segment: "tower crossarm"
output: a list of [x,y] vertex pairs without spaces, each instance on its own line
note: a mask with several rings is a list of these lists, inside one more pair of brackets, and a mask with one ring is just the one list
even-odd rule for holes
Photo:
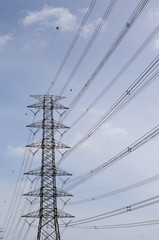
[[[52,107],[46,103],[45,104],[44,106],[42,102],[39,102],[34,104],[28,106],[28,108],[32,108],[43,109],[45,106],[46,109],[50,109]],[[63,106],[63,105],[56,102],[55,101],[53,108],[54,109],[69,109],[67,107]]]
[[[56,193],[53,194],[56,194],[57,197],[64,197],[73,196],[73,195],[68,193],[65,191],[61,189],[56,188]],[[40,197],[41,195],[41,189],[39,188],[40,189],[36,189],[27,193],[26,193],[22,195],[27,196]],[[49,196],[47,197],[52,197],[52,193],[50,191],[50,186],[49,188],[50,182],[48,185],[48,188],[45,187],[44,191],[45,195]]]
[[[57,212],[57,217],[60,218],[74,218],[74,216],[63,211],[58,209]],[[31,212],[22,216],[22,217],[29,218],[39,218],[40,214],[40,210],[36,210],[36,211]],[[44,211],[44,215],[42,215],[46,218],[50,218],[49,219],[53,217],[52,215],[53,211],[53,208],[48,208],[48,209]]]
[[[68,171],[65,171],[57,167],[56,166],[55,172],[56,176],[72,176],[72,174],[67,172]],[[41,176],[42,174],[40,166],[39,168],[34,169],[28,172],[24,173],[26,175],[30,175]],[[50,171],[46,171],[48,172],[45,172],[46,177],[47,176],[51,176],[51,172]]]
[[43,140],[40,140],[27,145],[26,146],[26,147],[39,148],[54,147],[55,149],[70,148],[70,147],[62,143],[55,140],[54,141],[53,145],[51,141],[49,141],[51,136],[48,135],[46,139],[45,146],[43,144]]
[[[38,121],[29,125],[27,125],[27,127],[34,128],[43,128],[43,120],[39,120],[41,121]],[[60,123],[60,122],[54,120],[54,129],[65,129],[63,128],[67,129],[70,127],[65,126],[65,125]],[[47,128],[52,128],[53,127],[51,122],[47,122]]]
[[[45,101],[48,101],[46,100],[50,101],[50,96],[53,100],[53,102],[55,102],[65,98],[66,97],[61,96],[51,95],[45,95]],[[31,95],[31,97],[41,102],[43,102],[44,98],[44,95]]]

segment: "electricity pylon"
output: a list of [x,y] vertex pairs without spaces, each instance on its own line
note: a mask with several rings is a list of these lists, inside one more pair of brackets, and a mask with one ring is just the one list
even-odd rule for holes
[[66,126],[54,120],[53,115],[53,109],[68,109],[57,102],[64,97],[49,95],[32,95],[31,97],[35,98],[38,102],[32,105],[28,106],[30,108],[43,109],[43,120],[39,121],[27,126],[27,127],[32,128],[42,129],[42,140],[32,143],[26,146],[30,148],[41,148],[42,150],[41,167],[30,171],[24,174],[31,175],[40,176],[41,180],[41,187],[23,195],[27,196],[40,197],[40,208],[36,211],[31,212],[22,216],[24,217],[39,218],[38,231],[37,236],[37,240],[61,240],[58,221],[58,218],[67,218],[74,217],[65,212],[58,209],[57,206],[57,197],[73,196],[66,192],[61,189],[57,188],[56,184],[56,180],[57,176],[67,176],[71,175],[71,174],[58,168],[55,163],[55,149],[64,148],[69,148],[64,144],[59,142],[54,139],[54,132],[58,129],[68,128]]

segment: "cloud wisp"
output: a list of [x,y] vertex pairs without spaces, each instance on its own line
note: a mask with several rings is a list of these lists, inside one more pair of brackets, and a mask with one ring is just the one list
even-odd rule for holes
[[26,148],[21,146],[13,147],[12,145],[8,145],[7,148],[7,155],[10,156],[19,157],[23,156],[26,149]]
[[159,9],[158,9],[154,7],[155,8],[151,8],[148,13],[148,16],[151,21],[159,19]]
[[8,34],[6,35],[0,35],[0,49],[3,49],[8,43],[8,42],[12,40],[12,37]]
[[158,51],[159,49],[159,38],[157,39],[153,42],[152,51]]
[[35,25],[40,26],[44,28],[52,27],[56,27],[56,26],[60,27],[61,31],[69,31],[73,30],[77,27],[76,20],[77,22],[77,17],[70,12],[67,8],[59,7],[61,8],[53,8],[48,6],[44,6],[43,10],[37,11],[28,12],[26,17],[24,18],[22,22],[24,26],[31,26]]

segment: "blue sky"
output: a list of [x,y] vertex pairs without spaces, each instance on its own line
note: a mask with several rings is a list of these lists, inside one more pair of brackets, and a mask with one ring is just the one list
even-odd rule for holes
[[[5,228],[6,233],[11,232],[7,239],[12,239],[18,221],[25,203],[25,197],[20,196],[29,189],[28,179],[22,175],[32,162],[32,167],[38,167],[40,163],[40,152],[36,154],[34,161],[25,149],[27,142],[29,131],[25,126],[31,122],[33,117],[27,106],[37,101],[30,98],[30,94],[45,94],[54,77],[91,1],[55,0],[38,0],[34,1],[16,0],[0,0],[0,80],[1,84],[0,105],[1,133],[0,158],[0,208],[1,214],[0,227],[4,225],[5,217],[10,222]],[[61,167],[76,176],[88,171],[108,160],[127,147],[159,123],[158,102],[159,79],[157,77],[146,89],[118,114],[64,161]],[[69,126],[73,123],[80,114],[85,111],[92,102],[109,82],[116,76],[159,23],[159,1],[151,0],[95,79],[92,84],[66,119],[64,123]],[[73,199],[77,200],[105,193],[153,176],[158,173],[158,138],[156,138],[88,182],[71,191],[74,195]],[[78,93],[89,78],[129,18],[131,14],[139,2],[138,0],[118,0],[98,36],[77,72],[63,94],[66,98],[60,102],[67,107]],[[116,83],[87,114],[83,119],[79,122],[60,140],[72,147],[99,119],[126,90],[158,54],[159,50],[159,34],[156,34],[142,52],[120,77]],[[66,211],[74,215],[78,219],[91,216],[112,210],[158,195],[158,181],[144,187],[105,199],[85,204],[66,207]],[[145,227],[127,229],[105,230],[95,230],[67,229],[62,236],[63,240],[72,239],[105,239],[114,240],[118,238],[134,240],[140,239],[151,240],[158,240],[158,225]],[[50,94],[58,95],[85,47],[110,1],[98,0],[72,52]],[[158,204],[147,208],[92,224],[97,225],[125,223],[158,219]],[[9,219],[8,211],[15,188],[20,190],[17,194],[17,204],[20,198],[20,204],[15,217],[14,211]],[[28,226],[26,224],[23,232],[18,235],[24,221],[22,218],[15,234],[17,239],[23,239]],[[34,239],[36,235],[36,229],[32,227],[25,239]],[[42,136],[38,133],[35,138],[39,140]],[[36,119],[40,120],[43,115],[39,114]],[[57,159],[61,156],[57,152]],[[59,115],[55,114],[56,119]]]

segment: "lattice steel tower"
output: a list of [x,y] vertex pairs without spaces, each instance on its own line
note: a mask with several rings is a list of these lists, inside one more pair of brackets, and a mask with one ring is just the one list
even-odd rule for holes
[[29,108],[43,109],[43,120],[39,121],[27,126],[28,127],[33,128],[42,129],[42,140],[32,143],[26,146],[30,148],[41,148],[42,150],[41,167],[30,171],[24,174],[40,176],[41,180],[41,187],[23,195],[28,196],[40,197],[40,209],[27,214],[22,216],[24,217],[39,218],[38,231],[37,236],[37,240],[61,240],[58,221],[58,218],[67,218],[74,217],[57,208],[57,197],[73,196],[72,195],[56,187],[56,180],[57,176],[66,176],[71,174],[56,167],[55,160],[55,149],[64,148],[68,148],[68,146],[56,141],[54,138],[54,134],[57,129],[68,128],[60,123],[54,120],[53,115],[53,109],[68,109],[57,102],[64,97],[49,95],[32,95],[32,97],[38,100],[38,102],[27,107],[31,107]]

